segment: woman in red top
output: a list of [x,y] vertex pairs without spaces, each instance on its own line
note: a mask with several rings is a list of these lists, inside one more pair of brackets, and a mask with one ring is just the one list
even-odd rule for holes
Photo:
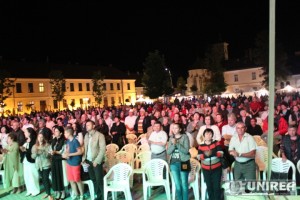
[[204,142],[198,147],[198,156],[197,156],[201,161],[201,166],[204,177],[204,180],[207,186],[207,190],[208,196],[210,200],[220,200],[221,198],[221,186],[222,168],[221,159],[223,156],[223,152],[221,146],[219,142],[212,139],[214,133],[212,129],[208,128],[204,130],[203,134],[204,138]]

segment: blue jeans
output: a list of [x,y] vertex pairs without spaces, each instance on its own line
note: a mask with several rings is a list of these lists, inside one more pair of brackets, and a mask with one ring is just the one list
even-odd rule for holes
[[177,163],[171,163],[170,167],[171,173],[174,179],[176,190],[176,195],[178,200],[188,200],[188,190],[189,192],[188,185],[188,179],[189,171],[181,171],[181,163],[179,162],[175,162]]

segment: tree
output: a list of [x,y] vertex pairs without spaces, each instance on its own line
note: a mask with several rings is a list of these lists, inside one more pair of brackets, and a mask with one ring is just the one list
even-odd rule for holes
[[93,74],[92,79],[93,87],[92,91],[93,91],[92,93],[95,98],[95,100],[99,106],[101,104],[103,97],[104,90],[103,89],[103,84],[104,76],[102,76],[102,74],[100,70],[98,71],[97,71]]
[[0,105],[3,109],[6,105],[4,102],[6,99],[12,95],[13,91],[11,88],[14,87],[14,80],[11,80],[10,77],[10,73],[8,71],[4,70],[0,70]]
[[181,75],[179,78],[178,76],[177,83],[177,90],[178,90],[183,94],[185,93],[183,92],[187,89],[186,84],[186,79],[184,79]]
[[[268,87],[269,75],[268,77],[269,71],[269,46],[268,31],[263,31],[259,33],[258,33],[255,39],[255,47],[253,53],[253,58],[256,65],[262,66],[264,71],[262,75],[264,76],[264,79],[262,83],[265,87]],[[283,46],[280,42],[276,41],[275,64],[275,81],[277,82],[280,80],[286,80],[287,75],[290,74],[290,66],[287,65],[287,54],[284,50]]]
[[142,79],[142,83],[144,87],[145,95],[148,96],[153,99],[163,95],[168,95],[172,93],[173,92],[173,88],[171,84],[171,79],[170,74],[165,68],[165,61],[164,56],[160,55],[158,50],[157,50],[153,52],[150,52],[145,60],[144,67],[145,65],[144,73]]
[[52,88],[52,92],[53,96],[52,97],[58,102],[59,110],[60,108],[60,103],[64,98],[66,89],[65,86],[66,82],[63,75],[63,72],[59,70],[54,70],[49,73],[50,83]]
[[197,63],[199,63],[201,67],[208,70],[210,76],[206,77],[201,77],[203,78],[203,82],[205,82],[201,89],[206,93],[210,95],[220,94],[225,91],[226,91],[227,83],[226,85],[223,73],[224,74],[223,62],[225,57],[224,58],[224,54],[223,43],[217,43],[219,44],[215,44],[208,47],[204,56],[202,59],[198,60]]

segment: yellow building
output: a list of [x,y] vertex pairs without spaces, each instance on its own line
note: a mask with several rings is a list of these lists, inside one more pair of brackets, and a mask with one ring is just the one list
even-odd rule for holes
[[[66,82],[65,87],[65,96],[63,101],[59,103],[53,99],[53,97],[49,78],[47,78],[49,70],[42,70],[37,73],[37,68],[34,69],[34,65],[30,65],[31,69],[35,71],[34,73],[25,73],[19,68],[14,70],[10,70],[12,77],[11,79],[15,80],[12,95],[4,101],[6,105],[5,110],[15,111],[15,113],[20,113],[29,112],[33,110],[43,111],[47,110],[68,109],[72,109],[72,102],[74,102],[73,108],[81,107],[82,108],[86,108],[89,106],[98,106],[92,93],[92,78],[86,78],[88,77],[92,77],[93,72],[100,69],[104,77],[104,93],[102,102],[100,106],[107,106],[125,104],[135,104],[136,98],[135,79],[124,73],[112,67],[82,66],[71,66],[54,65],[53,68],[48,68],[53,70],[62,69]],[[11,66],[6,68],[6,70],[13,69]],[[28,66],[22,69],[28,70]],[[38,79],[39,73],[41,77]]]

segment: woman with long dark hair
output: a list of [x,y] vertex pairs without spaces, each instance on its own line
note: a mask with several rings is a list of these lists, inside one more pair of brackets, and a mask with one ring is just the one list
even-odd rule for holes
[[36,160],[35,161],[36,168],[37,168],[42,178],[42,182],[44,186],[46,194],[43,198],[44,199],[48,197],[49,200],[53,199],[50,192],[51,188],[50,185],[51,187],[49,176],[51,169],[51,162],[50,158],[51,158],[50,152],[51,148],[47,141],[44,137],[42,133],[39,133],[37,138],[36,143],[32,148],[32,152],[31,157]]
[[173,127],[173,132],[172,130],[173,136],[172,134],[169,140],[167,152],[170,156],[170,167],[171,173],[174,179],[176,190],[176,195],[178,200],[188,200],[188,180],[189,170],[190,166],[186,166],[189,168],[183,169],[182,167],[182,163],[186,163],[186,165],[190,165],[189,160],[190,160],[189,147],[190,149],[189,139],[188,137],[183,130],[182,125],[177,123],[174,123],[172,127]]
[[24,144],[20,149],[22,153],[21,154],[21,163],[23,163],[24,174],[24,178],[26,189],[27,191],[26,196],[35,196],[39,194],[40,192],[39,180],[39,176],[37,168],[35,166],[35,159],[32,158],[32,147],[35,145],[37,137],[37,133],[36,132],[33,128],[29,127],[24,130],[26,141]]
[[65,196],[64,185],[64,177],[65,175],[63,171],[62,155],[65,149],[65,147],[64,128],[60,126],[56,126],[52,129],[54,129],[54,137],[51,144],[51,149],[52,161],[51,166],[52,182],[52,186],[53,190],[55,193],[55,199],[63,199],[67,196]]

